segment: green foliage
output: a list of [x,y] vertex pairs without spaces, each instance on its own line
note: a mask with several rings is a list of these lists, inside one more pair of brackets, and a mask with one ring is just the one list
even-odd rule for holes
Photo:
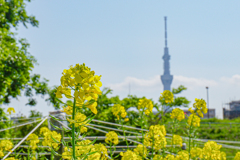
[[29,118],[34,118],[35,117],[42,118],[43,117],[42,113],[36,110],[32,110],[31,109]]
[[27,23],[29,23],[33,26],[38,26],[39,22],[35,19],[35,16],[29,16],[26,11],[26,3],[24,2],[31,2],[31,0],[7,0],[9,1],[4,0],[0,0],[0,22],[0,28],[4,28],[8,29],[12,26],[16,28],[20,22],[21,23],[27,28]]
[[181,93],[183,90],[187,90],[187,88],[182,85],[179,86],[179,87],[175,89],[176,88],[172,88],[172,92],[174,95],[177,94]]
[[[111,97],[109,96],[112,92],[112,90],[108,88],[104,88],[102,91],[102,95],[99,96],[97,101],[98,105],[97,107],[98,113],[94,118],[100,120],[115,123],[119,123],[119,120],[118,120],[113,116],[111,107],[115,104],[119,104],[125,107],[125,109],[127,113],[127,118],[129,118],[129,122],[124,122],[124,124],[133,126],[137,127],[141,127],[141,122],[139,118],[139,116],[140,116],[138,111],[128,111],[127,110],[132,107],[134,107],[137,109],[138,104],[140,99],[145,98],[143,97],[138,97],[134,95],[128,95],[128,97],[124,98],[120,101],[119,96],[115,96]],[[144,117],[142,121],[143,123],[143,127],[148,129],[151,125],[155,125],[160,123],[160,121],[163,123],[167,123],[170,119],[170,113],[165,113],[165,115],[162,120],[160,115],[164,113],[160,110],[161,105],[166,103],[162,102],[158,103],[155,103],[152,99],[153,107],[158,111],[155,113],[151,113],[148,115],[144,115]],[[171,107],[182,106],[187,106],[190,102],[184,97],[175,97],[174,103],[170,103]],[[187,89],[185,87],[181,85],[177,89],[173,89],[174,93],[177,94],[181,93],[182,91]],[[88,109],[86,109],[82,111],[86,116],[90,116],[92,112]],[[89,133],[89,134],[93,135],[91,134],[97,135],[102,133],[95,132],[97,133]]]
[[17,29],[19,23],[22,23],[27,29],[27,24],[30,23],[33,27],[38,27],[38,22],[34,16],[29,16],[26,11],[26,2],[31,2],[31,0],[10,0],[6,1],[4,0],[0,0],[0,104],[7,104],[11,102],[11,98],[18,98],[24,90],[24,94],[28,99],[28,103],[25,105],[35,106],[37,102],[36,101],[33,96],[36,95],[47,95],[50,97],[45,100],[49,103],[52,103],[55,108],[60,108],[60,104],[57,101],[55,95],[55,88],[51,89],[48,86],[48,80],[44,78],[42,82],[39,74],[35,74],[31,76],[30,73],[34,67],[37,63],[36,59],[27,51],[30,45],[24,38],[17,40],[15,37],[16,34],[10,31],[11,27]]
[[102,91],[102,95],[99,95],[97,102],[98,106],[97,107],[99,112],[100,110],[100,113],[103,109],[107,109],[111,106],[115,104],[119,104],[121,102],[119,98],[119,96],[112,97],[108,98],[108,96],[107,98],[108,94],[112,94],[112,90],[108,88],[104,88]]
[[[7,117],[6,113],[5,113],[3,108],[0,108],[0,128],[2,129],[6,128],[12,124],[12,123],[8,121],[8,117]],[[0,133],[0,137],[8,137],[10,134],[8,130],[7,131],[1,132]]]

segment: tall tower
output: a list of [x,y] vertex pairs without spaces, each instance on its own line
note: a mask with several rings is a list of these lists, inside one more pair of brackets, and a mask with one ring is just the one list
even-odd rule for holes
[[169,59],[170,61],[170,56],[168,52],[167,41],[167,17],[164,17],[165,23],[165,41],[164,54],[162,58],[164,61],[164,73],[161,77],[161,80],[163,84],[164,88],[164,90],[168,90],[171,91],[171,84],[173,79],[173,75],[170,75],[170,66]]

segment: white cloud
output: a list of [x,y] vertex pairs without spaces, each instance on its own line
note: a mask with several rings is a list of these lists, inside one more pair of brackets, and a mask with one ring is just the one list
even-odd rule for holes
[[198,87],[213,86],[217,86],[218,84],[219,83],[213,80],[209,80],[201,78],[200,79],[188,77],[180,76],[174,76],[173,85],[174,86],[184,85],[186,87],[191,90],[193,90],[197,88]]
[[224,77],[220,78],[220,81],[224,83],[228,83],[227,84],[240,86],[240,75],[236,75],[238,74],[234,75],[233,76],[229,78],[230,77]]
[[126,77],[123,82],[118,83],[114,84],[109,84],[108,86],[115,91],[123,91],[129,88],[129,84],[132,90],[133,89],[137,91],[142,91],[147,90],[147,91],[151,90],[155,90],[161,88],[162,88],[161,85],[160,80],[160,76],[156,76],[148,79],[140,79],[133,77]]
[[[115,91],[123,91],[128,89],[130,84],[131,89],[133,89],[136,91],[151,91],[162,90],[163,87],[159,75],[146,79],[140,79],[133,77],[126,77],[123,82],[113,84],[109,84],[108,86]],[[218,84],[219,83],[213,80],[202,79],[180,76],[174,76],[173,82],[172,86],[177,87],[180,85],[184,85],[186,87],[191,90],[193,90],[197,87],[213,86],[217,86]]]

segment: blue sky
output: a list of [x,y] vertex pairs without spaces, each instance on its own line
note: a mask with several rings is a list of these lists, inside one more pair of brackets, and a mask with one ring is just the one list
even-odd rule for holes
[[[240,34],[239,30],[240,26],[240,1],[235,0],[231,1],[214,0],[208,1],[197,1],[183,0],[179,1],[147,0],[103,0],[99,1],[95,0],[88,1],[78,0],[71,1],[61,0],[35,0],[27,4],[27,9],[28,13],[36,16],[40,23],[38,28],[29,27],[27,30],[21,24],[18,30],[18,37],[26,38],[31,45],[29,51],[38,61],[39,65],[34,68],[33,73],[38,73],[50,80],[50,86],[59,85],[62,70],[78,63],[84,63],[95,71],[97,75],[102,75],[102,82],[104,87],[110,87],[114,90],[113,95],[118,95],[122,98],[126,97],[129,92],[129,84],[131,84],[131,94],[152,98],[156,101],[163,90],[159,75],[163,74],[163,60],[162,60],[164,44],[164,16],[168,17],[168,40],[169,52],[171,56],[170,65],[171,72],[174,76],[172,87],[176,87],[181,84],[185,85],[189,89],[180,95],[185,96],[194,103],[194,98],[202,98],[206,99],[206,91],[205,86],[209,86],[209,94],[210,108],[216,108],[218,117],[222,118],[222,103],[231,100],[240,100],[240,65],[239,61],[240,57]],[[11,106],[15,107],[17,111],[21,111],[27,115],[30,109],[35,109],[40,111],[47,115],[49,111],[53,110],[53,107],[49,106],[40,98],[37,99],[39,103],[37,107],[33,108],[23,105],[27,102],[25,98],[22,98],[18,101],[14,100]]]

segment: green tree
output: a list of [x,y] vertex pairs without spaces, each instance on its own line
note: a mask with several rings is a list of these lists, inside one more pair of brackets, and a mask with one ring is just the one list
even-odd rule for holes
[[35,18],[35,16],[29,16],[26,11],[26,2],[31,2],[31,0],[0,0],[0,104],[6,104],[11,102],[11,98],[17,98],[21,95],[22,91],[27,98],[28,96],[28,101],[27,105],[31,105],[32,106],[36,105],[36,99],[34,99],[34,90],[36,95],[49,95],[49,98],[45,100],[53,104],[55,108],[59,108],[59,104],[55,97],[53,90],[49,88],[47,84],[48,80],[44,79],[40,82],[40,75],[38,74],[30,75],[30,73],[34,67],[37,63],[36,59],[27,51],[30,45],[24,38],[18,39],[15,37],[15,33],[11,32],[11,28],[17,29],[20,23],[24,25],[27,29],[27,24],[30,24],[34,27],[38,27],[39,22]]

